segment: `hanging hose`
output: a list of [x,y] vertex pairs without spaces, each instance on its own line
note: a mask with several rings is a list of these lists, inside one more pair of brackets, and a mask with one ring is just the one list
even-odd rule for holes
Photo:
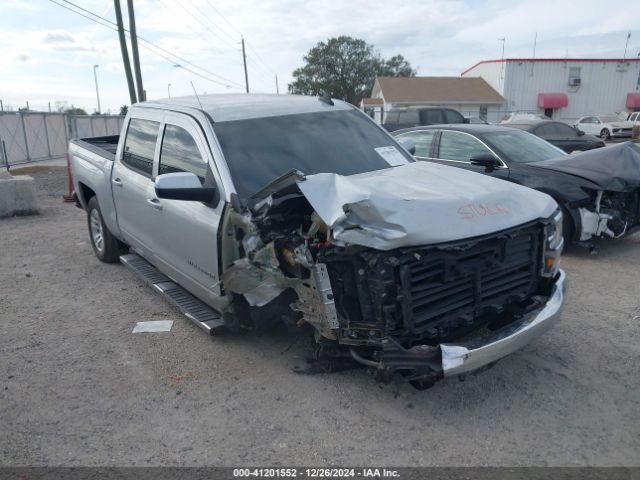
[[366,359],[355,352],[354,348],[349,348],[350,353],[352,358],[359,363],[360,363],[366,366],[374,368],[380,368],[382,367],[382,363],[381,363]]

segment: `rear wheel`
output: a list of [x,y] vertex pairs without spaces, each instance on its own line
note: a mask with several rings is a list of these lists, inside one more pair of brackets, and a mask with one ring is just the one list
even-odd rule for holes
[[89,200],[87,207],[87,218],[91,244],[94,252],[98,259],[107,263],[113,263],[118,261],[120,255],[126,252],[126,245],[121,242],[115,237],[111,233],[105,225],[98,202],[95,196]]
[[610,134],[609,130],[605,128],[606,129],[602,129],[600,133],[600,138],[602,138],[604,140],[609,140],[610,138]]

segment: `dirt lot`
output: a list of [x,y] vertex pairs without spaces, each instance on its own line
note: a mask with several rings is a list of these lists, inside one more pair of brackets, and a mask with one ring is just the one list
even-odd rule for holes
[[[90,250],[83,211],[60,201],[65,179],[63,168],[34,172],[39,184],[41,215],[0,220],[0,465],[216,465],[277,464],[390,465],[640,465],[640,235],[604,244],[598,257],[577,249],[568,252],[563,261],[571,283],[563,319],[552,331],[488,371],[461,380],[449,379],[422,393],[404,385],[397,393],[392,386],[378,386],[364,370],[313,376],[294,374],[293,367],[303,364],[307,345],[303,336],[282,332],[260,337],[253,335],[209,338],[121,266],[101,264]],[[131,334],[137,320],[175,320],[171,333]]]

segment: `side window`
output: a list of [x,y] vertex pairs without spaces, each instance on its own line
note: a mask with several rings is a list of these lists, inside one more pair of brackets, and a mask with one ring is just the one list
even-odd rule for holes
[[570,138],[578,136],[574,129],[569,126],[565,125],[561,123],[550,123],[542,126],[537,129],[536,133],[541,136],[545,138]]
[[535,129],[535,134],[544,138],[546,138],[552,136],[553,132],[552,125],[550,124],[544,124]]
[[453,124],[464,123],[464,117],[459,113],[453,110],[444,110],[445,122],[446,123]]
[[579,85],[581,74],[581,67],[570,67],[569,70],[569,85],[573,86],[578,85]]
[[148,177],[152,177],[154,153],[160,124],[154,121],[133,118],[131,119],[127,130],[122,159],[122,163],[128,167]]
[[159,174],[173,173],[178,172],[188,172],[193,173],[199,177],[201,183],[204,184],[208,166],[206,162],[202,157],[195,141],[191,135],[183,128],[178,126],[167,124],[165,128],[161,146],[159,168]]
[[554,124],[556,131],[556,135],[560,138],[570,138],[578,136],[576,130],[570,126],[560,123]]
[[434,130],[425,130],[423,131],[419,131],[411,132],[404,134],[400,135],[399,137],[411,139],[414,142],[416,149],[414,156],[418,157],[427,158],[431,157],[430,152],[432,142],[435,132]]
[[441,110],[437,109],[424,109],[419,111],[420,125],[427,125],[440,124],[444,123],[444,119]]
[[443,131],[441,137],[440,141],[438,158],[445,160],[449,160],[469,162],[471,157],[481,154],[491,153],[486,147],[475,138],[465,133],[450,131]]

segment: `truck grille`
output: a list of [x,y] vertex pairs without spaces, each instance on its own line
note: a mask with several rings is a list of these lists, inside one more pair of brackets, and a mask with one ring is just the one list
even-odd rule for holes
[[400,298],[403,314],[403,330],[408,333],[425,333],[429,336],[446,336],[446,330],[473,325],[477,318],[489,310],[498,313],[505,309],[511,302],[524,300],[535,292],[538,283],[543,235],[540,224],[534,224],[505,232],[479,241],[468,248],[454,246],[450,249],[414,251],[412,255],[405,256],[399,268],[400,277],[403,294]]

